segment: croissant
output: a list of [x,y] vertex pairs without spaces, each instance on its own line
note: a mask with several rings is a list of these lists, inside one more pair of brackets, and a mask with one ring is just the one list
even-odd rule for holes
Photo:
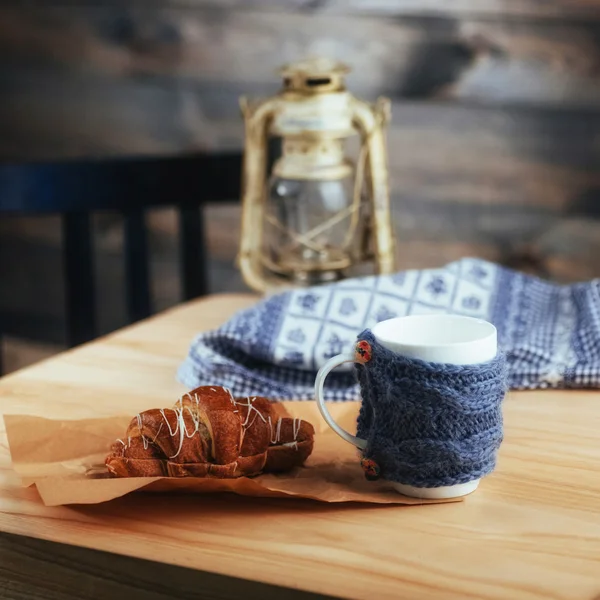
[[152,409],[139,413],[130,423],[124,437],[113,444],[105,462],[109,473],[115,477],[151,477],[155,476],[232,478],[256,475],[262,472],[283,472],[302,465],[313,451],[314,427],[307,421],[291,418],[281,404],[262,397],[234,398],[228,388],[204,386],[190,391],[180,398],[172,409]]

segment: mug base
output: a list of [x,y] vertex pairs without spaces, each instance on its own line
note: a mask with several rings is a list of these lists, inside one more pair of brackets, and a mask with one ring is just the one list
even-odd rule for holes
[[452,486],[446,486],[434,488],[421,488],[394,482],[391,482],[392,487],[398,492],[406,496],[425,499],[447,499],[465,496],[475,491],[479,485],[480,479],[465,483]]

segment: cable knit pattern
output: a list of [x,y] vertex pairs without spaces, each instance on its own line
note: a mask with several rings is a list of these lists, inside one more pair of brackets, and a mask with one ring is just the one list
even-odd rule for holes
[[491,361],[483,364],[462,366],[430,363],[396,354],[378,343],[371,331],[367,329],[357,339],[371,345],[371,357],[366,363],[356,365],[363,403],[358,420],[358,436],[368,441],[363,457],[374,460],[380,468],[380,476],[388,480],[419,487],[431,488],[461,484],[481,478],[494,470],[497,452],[503,437],[501,403],[507,390],[505,357],[501,352]]

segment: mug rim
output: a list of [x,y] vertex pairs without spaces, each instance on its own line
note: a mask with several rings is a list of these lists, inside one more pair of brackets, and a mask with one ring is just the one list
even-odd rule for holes
[[377,333],[376,329],[380,326],[395,321],[417,320],[424,319],[430,320],[435,319],[445,319],[476,322],[489,327],[489,332],[485,335],[471,340],[452,342],[421,342],[386,340],[401,344],[406,347],[434,347],[443,348],[464,346],[482,342],[492,337],[497,340],[497,328],[490,322],[481,318],[464,315],[432,313],[433,314],[416,314],[390,318],[379,322],[370,328],[375,338],[381,339],[381,335]]

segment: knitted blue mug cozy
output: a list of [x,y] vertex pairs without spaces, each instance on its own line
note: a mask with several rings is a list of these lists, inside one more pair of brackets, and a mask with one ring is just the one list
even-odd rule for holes
[[367,478],[380,478],[416,487],[431,488],[463,484],[489,474],[495,467],[497,451],[503,438],[501,403],[507,390],[507,374],[505,357],[501,352],[491,361],[475,365],[458,365],[431,363],[397,354],[380,344],[369,329],[358,336],[356,368],[362,401],[356,434],[368,442],[362,458]]

